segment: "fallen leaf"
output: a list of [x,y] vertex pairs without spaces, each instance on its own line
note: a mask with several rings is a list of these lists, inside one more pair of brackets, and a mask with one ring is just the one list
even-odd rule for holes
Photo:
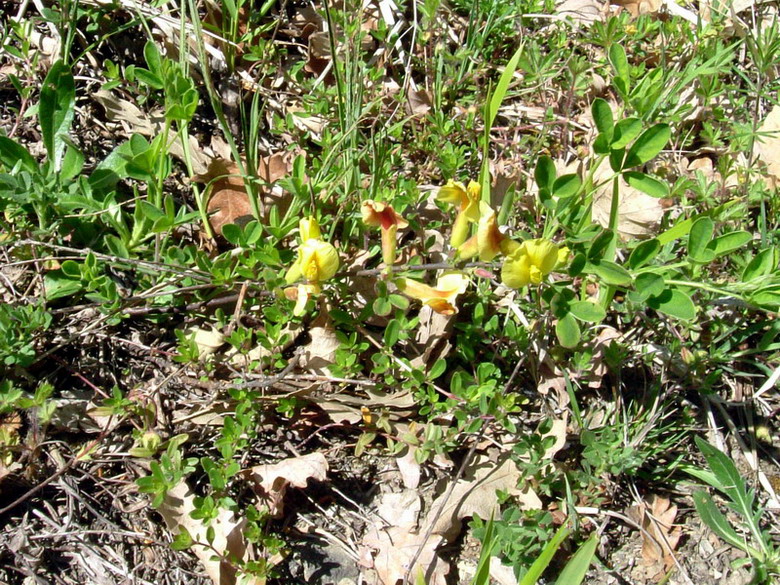
[[315,374],[328,375],[328,367],[334,363],[336,352],[341,345],[331,318],[326,311],[322,311],[313,322],[309,330],[311,340],[302,348],[301,367]]
[[305,455],[286,459],[273,464],[255,466],[244,472],[248,479],[254,482],[258,495],[263,503],[268,506],[270,515],[274,517],[280,517],[283,509],[283,499],[289,486],[304,488],[310,479],[325,481],[329,467],[327,461],[322,453],[313,453]]
[[385,493],[378,505],[378,514],[382,519],[369,527],[361,543],[362,558],[370,560],[379,582],[385,585],[395,585],[404,578],[413,559],[419,550],[419,557],[411,572],[412,580],[421,572],[427,585],[445,585],[450,565],[436,552],[439,545],[454,541],[460,533],[463,519],[477,515],[485,520],[497,511],[498,503],[497,491],[507,492],[519,500],[521,509],[539,509],[542,503],[531,489],[523,491],[517,488],[520,474],[514,462],[507,455],[494,462],[486,455],[477,455],[468,469],[450,492],[449,485],[440,486],[443,491],[434,501],[424,519],[420,521],[420,502],[416,490],[406,490],[398,494]]
[[217,233],[221,234],[224,226],[231,223],[243,225],[251,221],[254,217],[244,181],[239,172],[237,164],[228,160],[217,158],[211,161],[206,172],[194,176],[193,181],[206,183],[208,203],[207,208],[212,229]]
[[412,490],[416,489],[419,485],[421,476],[421,465],[416,461],[415,454],[417,449],[414,445],[409,445],[400,456],[395,459],[405,488]]
[[610,326],[603,326],[596,337],[586,345],[591,348],[592,356],[591,363],[586,375],[589,387],[596,389],[602,386],[604,377],[608,374],[608,367],[606,363],[605,356],[606,352],[612,345],[613,341],[621,339],[622,335],[618,330]]
[[597,21],[604,21],[609,11],[609,4],[605,2],[600,2],[597,0],[565,0],[556,6],[556,10],[557,14],[564,18],[569,18],[575,23],[583,26],[588,27]]
[[664,577],[674,564],[674,550],[679,542],[681,534],[681,528],[674,525],[677,509],[668,499],[652,494],[647,500],[631,507],[626,510],[626,515],[643,528],[641,534],[643,543],[641,551],[642,561],[646,568],[648,578],[658,582]]
[[[235,519],[234,515],[221,507],[218,517],[211,522],[215,538],[210,547],[195,544],[190,548],[200,561],[208,575],[215,585],[232,585],[236,583],[236,570],[234,564],[214,558],[216,554],[224,558],[228,556],[247,560],[247,544],[242,533],[247,521]],[[192,518],[191,513],[195,510],[194,495],[187,484],[183,481],[167,492],[159,511],[171,533],[178,534],[185,528],[195,542],[207,542],[207,527],[199,520]],[[263,585],[264,581],[249,576],[249,581],[241,580],[249,585]]]
[[214,329],[205,329],[198,327],[189,328],[186,332],[187,337],[192,337],[198,349],[200,358],[202,359],[216,352],[224,343],[224,335],[220,332]]
[[762,123],[758,131],[758,135],[754,144],[753,150],[754,156],[761,160],[765,164],[768,175],[767,180],[771,188],[777,187],[780,182],[780,106],[775,105]]
[[614,4],[620,6],[626,10],[635,18],[641,15],[648,14],[656,14],[664,4],[664,0],[610,0]]
[[384,493],[378,505],[378,514],[381,518],[368,528],[359,547],[363,564],[373,571],[372,579],[363,574],[364,582],[386,585],[395,585],[405,578],[408,568],[417,555],[417,559],[410,573],[413,583],[420,572],[424,577],[424,582],[428,585],[446,585],[446,576],[449,572],[449,564],[437,554],[436,549],[445,540],[439,535],[432,535],[426,540],[424,527],[418,523],[421,510],[421,499],[415,490],[406,490],[400,493]]
[[493,462],[485,456],[477,455],[464,476],[456,484],[448,498],[447,490],[433,502],[431,514],[436,513],[441,507],[441,513],[436,521],[432,533],[444,536],[446,540],[451,541],[460,533],[461,522],[464,518],[476,515],[483,519],[487,519],[497,511],[498,501],[496,493],[499,490],[517,498],[521,509],[541,509],[541,501],[531,489],[521,491],[517,486],[521,476],[514,462],[506,455],[497,462]]

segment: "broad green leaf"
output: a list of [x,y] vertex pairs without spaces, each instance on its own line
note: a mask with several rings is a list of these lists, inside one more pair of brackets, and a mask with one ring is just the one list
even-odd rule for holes
[[616,286],[626,286],[632,283],[632,275],[623,267],[614,262],[605,260],[601,260],[590,264],[586,269],[588,272],[596,275],[606,284]]
[[768,287],[762,288],[750,295],[750,301],[754,304],[765,308],[776,309],[780,306],[780,286],[774,285]]
[[535,180],[539,189],[546,189],[552,192],[554,183],[556,179],[556,169],[553,160],[548,156],[540,156],[537,162],[534,173]]
[[725,517],[718,509],[710,495],[703,491],[697,491],[692,494],[696,509],[703,522],[724,541],[741,550],[746,551],[746,543],[744,539],[740,537]]
[[635,279],[634,285],[635,289],[632,293],[632,300],[643,302],[650,297],[662,294],[665,288],[665,281],[662,275],[653,273],[644,273],[638,275]]
[[624,167],[624,163],[625,153],[624,149],[610,149],[609,156],[609,160],[611,169],[616,173],[621,171]]
[[79,175],[83,167],[84,161],[84,157],[80,150],[73,146],[66,147],[66,149],[62,164],[61,177],[63,181],[70,181]]
[[556,582],[556,585],[580,585],[584,579],[594,557],[598,542],[598,533],[593,533],[571,558],[561,572]]
[[613,139],[610,145],[611,149],[622,149],[628,146],[628,144],[638,137],[642,131],[643,126],[641,120],[632,117],[621,120],[615,127],[613,135]]
[[607,141],[611,142],[613,129],[614,129],[614,122],[612,110],[608,102],[601,98],[596,98],[593,102],[591,108],[592,116],[599,133],[605,136]]
[[661,294],[648,298],[646,302],[648,306],[667,315],[684,320],[690,320],[695,317],[696,309],[694,304],[690,297],[685,293],[678,289],[666,289]]
[[641,172],[633,171],[625,171],[623,175],[627,183],[632,187],[652,197],[659,198],[668,197],[670,192],[668,184]]
[[385,329],[384,336],[384,342],[387,347],[393,347],[398,341],[400,337],[401,327],[401,322],[397,319],[391,319],[388,323]]
[[661,248],[660,242],[654,238],[640,243],[630,254],[627,264],[632,269],[636,269],[645,265],[655,258]]
[[556,179],[552,189],[553,195],[561,199],[572,197],[578,193],[582,183],[580,177],[576,174],[566,174]]
[[150,72],[159,78],[163,76],[162,58],[158,49],[155,43],[151,41],[146,41],[143,51],[146,63]]
[[671,130],[668,124],[656,124],[643,132],[630,148],[626,156],[625,167],[628,168],[638,166],[646,163],[659,154],[671,138]]
[[569,309],[572,315],[582,321],[594,323],[601,322],[606,316],[606,312],[602,306],[593,302],[585,300],[587,301],[576,301],[569,304]]
[[588,249],[588,259],[592,261],[597,261],[603,257],[605,252],[615,240],[616,236],[614,232],[608,228],[604,228],[598,236],[593,241],[591,245]]
[[80,276],[76,279],[64,274],[62,270],[55,270],[47,273],[44,277],[44,288],[46,300],[51,301],[61,298],[72,296],[82,291],[83,289],[80,279]]
[[613,82],[620,93],[624,96],[628,95],[630,87],[630,76],[629,67],[625,51],[621,45],[614,43],[609,47],[609,60],[615,72],[615,77]]
[[752,234],[746,231],[735,231],[717,237],[707,245],[707,249],[712,251],[716,257],[718,257],[743,247],[745,245],[753,239]]
[[43,141],[53,168],[57,173],[60,169],[67,144],[66,139],[74,117],[75,93],[75,85],[73,77],[69,69],[61,61],[57,61],[52,67],[46,77],[41,88],[38,115],[41,127]]
[[561,345],[566,348],[575,348],[579,343],[581,336],[580,328],[577,321],[571,313],[568,313],[558,320],[555,326],[556,335]]
[[778,262],[778,255],[777,248],[772,247],[760,251],[748,264],[745,268],[742,274],[742,278],[743,282],[747,282],[756,278],[770,274],[777,268]]
[[708,262],[715,258],[714,252],[706,247],[712,241],[712,237],[714,230],[714,222],[708,217],[700,217],[691,225],[688,242],[688,254],[691,259],[698,262]]
[[0,162],[9,171],[15,167],[17,163],[21,162],[21,168],[31,173],[35,173],[38,169],[38,164],[26,148],[14,141],[4,136],[0,136]]

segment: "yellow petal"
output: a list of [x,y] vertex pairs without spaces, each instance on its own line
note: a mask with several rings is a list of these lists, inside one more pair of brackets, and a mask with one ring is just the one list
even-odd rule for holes
[[501,245],[505,237],[499,230],[496,213],[492,208],[484,204],[477,231],[477,236],[479,255],[481,261],[491,261],[498,255],[501,250]]
[[531,265],[529,256],[524,251],[521,246],[513,253],[506,258],[502,267],[502,282],[507,286],[518,289],[527,286],[531,281],[530,271]]
[[285,276],[285,280],[287,284],[291,284],[297,281],[302,278],[302,274],[301,270],[300,259],[298,258],[294,263],[288,270]]
[[468,217],[465,213],[461,212],[457,216],[453,225],[450,244],[454,248],[458,248],[467,240],[469,233],[469,222]]
[[440,299],[432,299],[424,303],[432,308],[432,310],[438,313],[445,315],[451,315],[457,313],[457,308],[448,301],[444,299]]
[[338,251],[330,244],[321,240],[311,239],[300,245],[299,252],[299,256],[298,261],[300,273],[307,282],[312,283],[322,282],[331,278],[337,272],[339,265]]
[[540,238],[523,242],[526,252],[529,256],[532,264],[539,269],[542,275],[546,275],[552,271],[558,261],[558,246],[552,242],[548,240]]
[[320,228],[316,219],[312,216],[307,218],[301,219],[299,223],[299,229],[301,241],[304,242],[314,239],[316,240],[321,238]]
[[390,205],[370,200],[365,200],[361,206],[361,212],[363,221],[366,225],[373,226],[378,226],[384,229],[388,229],[392,226],[399,228],[403,228],[408,226],[408,222],[399,215]]
[[449,180],[445,186],[439,188],[437,195],[437,199],[441,201],[461,206],[463,201],[468,198],[466,187],[460,182]]
[[458,311],[454,304],[457,296],[465,291],[470,282],[467,276],[460,272],[450,272],[439,277],[435,288],[415,280],[402,277],[395,282],[398,287],[405,295],[421,300],[424,304],[431,306],[434,311],[444,314],[452,314]]

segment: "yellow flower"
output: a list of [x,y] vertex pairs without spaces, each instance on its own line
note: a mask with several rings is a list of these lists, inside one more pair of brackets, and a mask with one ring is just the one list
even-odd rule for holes
[[502,268],[502,280],[505,285],[514,288],[521,288],[530,284],[540,284],[551,271],[558,265],[560,249],[557,245],[546,239],[525,240],[512,252],[507,256]]
[[379,226],[381,230],[383,260],[386,266],[386,270],[390,272],[390,267],[394,264],[396,256],[396,235],[398,228],[403,228],[408,226],[408,222],[395,212],[392,206],[371,200],[365,200],[361,207],[362,219],[365,224],[371,226]]
[[460,272],[452,272],[444,274],[438,278],[436,287],[432,287],[421,282],[406,278],[397,279],[396,284],[401,291],[408,296],[420,300],[438,313],[449,315],[458,312],[455,303],[456,297],[464,292],[468,286],[469,280],[467,276]]
[[463,183],[450,180],[445,186],[440,188],[437,195],[438,200],[456,205],[459,211],[452,229],[451,244],[456,249],[468,239],[469,223],[477,223],[480,218],[480,210],[479,206],[481,187],[477,182],[470,181],[468,187],[464,187]]
[[480,212],[481,212],[476,235],[471,237],[458,248],[458,256],[462,259],[468,259],[478,254],[481,261],[488,262],[492,260],[500,253],[509,254],[517,245],[501,232],[498,225],[496,212],[486,203],[480,202]]
[[298,249],[298,256],[295,262],[288,271],[285,277],[286,283],[291,284],[303,278],[308,284],[317,284],[334,276],[339,266],[339,258],[336,249],[330,244],[320,239],[320,230],[315,218],[311,217],[300,221],[299,229],[302,241]]

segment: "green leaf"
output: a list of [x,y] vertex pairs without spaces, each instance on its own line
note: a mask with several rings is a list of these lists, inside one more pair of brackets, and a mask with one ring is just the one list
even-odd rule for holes
[[696,509],[703,522],[724,541],[737,548],[744,551],[746,550],[746,543],[744,539],[740,537],[725,517],[718,509],[710,495],[703,491],[696,491],[692,495]]
[[670,192],[668,184],[657,179],[649,176],[644,173],[635,171],[625,171],[623,175],[627,183],[632,187],[652,197],[659,198],[668,197]]
[[662,275],[654,273],[644,273],[637,276],[634,283],[635,289],[631,294],[634,301],[643,302],[650,297],[662,294],[665,288],[665,281]]
[[688,242],[688,254],[691,259],[697,262],[708,262],[715,258],[714,252],[706,247],[711,242],[714,229],[714,222],[708,217],[700,217],[691,225]]
[[503,71],[490,100],[485,123],[488,129],[492,127],[493,123],[513,77],[523,52],[524,46],[521,44],[510,59]]
[[772,247],[760,251],[756,255],[748,264],[743,271],[742,276],[743,283],[772,273],[776,268],[778,264],[778,255],[777,248]]
[[446,371],[447,363],[444,358],[439,358],[430,369],[427,374],[430,379],[435,379],[439,377]]
[[577,174],[566,174],[555,180],[552,189],[553,195],[561,199],[565,199],[574,196],[579,192],[582,182],[580,178]]
[[84,162],[84,155],[74,146],[69,146],[66,149],[62,164],[61,177],[63,181],[69,181],[77,177],[81,172]]
[[556,179],[556,169],[553,160],[548,156],[540,156],[537,162],[534,173],[535,180],[540,190],[545,189],[552,191],[554,183]]
[[630,87],[630,76],[629,67],[625,51],[621,45],[614,43],[610,46],[609,53],[609,60],[615,72],[615,77],[613,81],[614,85],[623,96],[627,98]]
[[615,127],[613,135],[613,139],[610,145],[610,149],[622,149],[628,146],[628,144],[638,137],[642,131],[643,126],[641,120],[632,117],[621,120]]
[[597,98],[592,102],[591,111],[596,127],[601,135],[605,135],[607,140],[611,141],[614,126],[614,122],[612,110],[608,102],[601,98]]
[[31,173],[38,172],[38,164],[26,148],[12,140],[4,136],[0,136],[0,161],[9,171],[15,167],[17,163],[21,163],[21,168]]
[[389,315],[392,310],[392,305],[388,297],[379,297],[373,301],[372,307],[375,314],[379,316],[384,316]]
[[614,262],[605,260],[601,260],[597,263],[592,263],[585,269],[590,273],[594,274],[600,278],[605,284],[616,286],[628,286],[633,280],[631,274],[623,267]]
[[579,343],[581,336],[580,328],[575,318],[571,313],[568,313],[558,320],[555,326],[556,335],[561,345],[566,348],[575,348]]
[[146,63],[151,73],[160,78],[163,76],[162,58],[158,49],[155,43],[151,41],[146,41],[143,51]]
[[742,247],[753,239],[752,234],[746,231],[735,231],[720,236],[708,243],[707,249],[712,251],[716,257],[718,257],[738,249]]
[[774,309],[780,307],[780,286],[776,285],[773,285],[768,287],[762,288],[750,295],[750,301],[754,304],[765,308]]
[[69,69],[61,61],[57,61],[51,68],[44,81],[41,89],[38,114],[42,133],[43,141],[54,170],[59,172],[67,144],[66,139],[74,117],[75,93],[75,86],[74,79]]
[[637,269],[647,264],[656,257],[661,248],[660,242],[654,238],[640,243],[630,254],[627,264],[632,269]]
[[553,558],[565,539],[569,536],[570,530],[564,523],[556,532],[552,539],[547,543],[521,580],[517,585],[535,585],[549,565]]
[[696,309],[694,303],[688,295],[680,290],[671,288],[663,291],[661,294],[648,298],[646,302],[648,306],[667,315],[684,320],[690,320],[695,317]]
[[588,250],[588,259],[592,261],[597,261],[604,256],[605,252],[612,244],[616,237],[615,233],[611,230],[607,228],[603,228],[601,232],[593,241]]
[[494,551],[499,543],[499,541],[495,534],[494,524],[492,514],[486,524],[484,537],[482,539],[482,547],[476,571],[470,585],[490,585],[490,562]]
[[391,347],[395,345],[398,341],[400,337],[401,327],[401,322],[397,319],[391,319],[388,323],[385,329],[384,334],[384,342],[387,347]]
[[602,306],[593,302],[585,300],[586,301],[576,301],[569,304],[569,309],[572,315],[582,321],[594,323],[601,322],[606,316],[606,312]]
[[593,533],[588,539],[577,551],[568,562],[559,575],[555,585],[580,585],[584,579],[594,557],[598,542],[598,533]]
[[659,154],[667,144],[671,138],[671,130],[668,124],[656,124],[643,132],[630,148],[626,156],[625,167],[628,168],[644,164]]
[[44,277],[44,285],[45,297],[47,301],[52,301],[61,298],[72,296],[82,291],[83,288],[80,279],[75,279],[65,274],[60,270],[55,270],[47,273]]

